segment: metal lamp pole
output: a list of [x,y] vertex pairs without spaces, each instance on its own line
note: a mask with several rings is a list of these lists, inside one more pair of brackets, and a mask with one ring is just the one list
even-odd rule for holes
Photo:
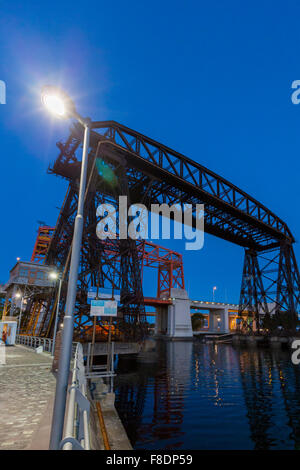
[[23,302],[24,296],[21,297],[20,312],[18,320],[18,334],[17,332],[18,336],[20,334],[20,330],[21,320],[22,314]]
[[52,349],[51,354],[52,358],[54,356],[56,337],[58,320],[59,316],[59,310],[61,291],[62,279],[60,278],[58,278],[59,282],[58,297],[56,309],[56,313],[54,329],[53,338]]
[[217,289],[217,287],[213,287],[213,303],[215,300],[215,292]]
[[[65,313],[63,326],[62,343],[59,360],[56,385],[55,401],[53,411],[50,445],[51,450],[59,449],[59,445],[62,440],[68,383],[70,367],[72,348],[74,317],[74,310],[76,298],[79,264],[84,220],[83,215],[87,174],[88,154],[90,135],[91,122],[89,118],[85,119],[78,114],[72,101],[65,93],[53,86],[45,86],[43,92],[42,99],[43,103],[48,109],[59,117],[74,117],[84,128],[84,133],[82,159],[77,214],[75,220],[72,245],[72,250],[67,292]],[[107,143],[119,147],[115,142],[101,142],[98,144]]]
[[90,120],[81,118],[77,113],[72,115],[84,126],[84,134],[82,158],[79,194],[77,214],[75,220],[72,247],[72,251],[67,292],[66,304],[64,320],[64,324],[57,376],[55,400],[54,404],[50,443],[50,449],[53,450],[59,449],[59,444],[62,439],[67,392],[71,357],[73,333],[73,319],[76,296],[79,264],[83,227],[83,218],[84,200],[87,172],[88,152],[90,137],[90,128],[91,124]]

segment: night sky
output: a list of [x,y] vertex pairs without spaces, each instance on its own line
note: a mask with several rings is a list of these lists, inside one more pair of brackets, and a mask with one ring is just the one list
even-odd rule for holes
[[[299,206],[300,107],[291,103],[291,83],[300,78],[299,39],[300,4],[296,1],[187,1],[123,1],[105,2],[29,1],[0,1],[0,79],[5,81],[7,88],[7,104],[0,105],[1,179],[1,221],[0,282],[5,282],[16,259],[30,260],[39,220],[54,226],[68,185],[65,181],[47,173],[47,168],[59,154],[55,142],[67,138],[70,122],[54,121],[40,106],[40,91],[42,86],[49,83],[61,86],[73,97],[81,114],[96,120],[115,120],[171,147],[223,176],[263,203],[286,222],[298,241],[300,235]],[[238,302],[243,258],[243,249],[206,234],[204,248],[197,253],[184,251],[184,241],[162,241],[164,245],[183,252],[187,288],[192,298],[207,300],[212,299],[212,287],[217,285],[216,300]],[[145,294],[155,294],[155,272],[146,276]],[[300,263],[300,250],[297,242],[294,249]]]

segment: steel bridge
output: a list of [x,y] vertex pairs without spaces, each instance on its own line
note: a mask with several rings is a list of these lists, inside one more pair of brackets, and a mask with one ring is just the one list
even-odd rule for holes
[[[88,178],[85,199],[85,218],[75,317],[75,327],[78,334],[88,322],[87,292],[90,285],[102,287],[106,284],[121,291],[121,304],[118,329],[130,336],[142,337],[144,333],[145,311],[143,300],[141,269],[143,258],[139,249],[139,241],[118,239],[107,242],[99,240],[96,235],[96,226],[99,221],[95,211],[100,203],[109,202],[117,208],[118,196],[127,195],[129,204],[142,203],[150,210],[151,204],[191,204],[194,211],[197,204],[205,204],[205,232],[241,246],[246,251],[242,278],[239,310],[240,316],[245,311],[252,312],[259,324],[260,312],[268,315],[282,311],[288,312],[295,321],[299,313],[300,297],[300,277],[293,249],[294,238],[286,223],[258,201],[225,179],[196,162],[160,143],[114,121],[92,122],[91,140],[89,152]],[[77,123],[72,128],[67,141],[58,143],[59,155],[48,171],[67,180],[69,185],[45,260],[46,264],[57,266],[63,272],[63,280],[67,281],[74,220],[76,215],[78,188],[81,164],[77,157],[77,151],[82,144],[84,129]],[[44,335],[49,336],[51,332],[56,302],[52,303],[45,321]],[[65,309],[62,301],[61,312]],[[269,305],[274,305],[272,312]],[[193,222],[195,226],[195,212]]]

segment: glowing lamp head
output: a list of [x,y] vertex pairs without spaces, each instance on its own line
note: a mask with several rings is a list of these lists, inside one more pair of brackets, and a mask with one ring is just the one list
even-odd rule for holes
[[49,273],[49,278],[55,280],[59,278],[57,277],[59,277],[57,272],[53,271]]
[[42,94],[41,98],[43,103],[50,113],[60,118],[67,118],[71,116],[71,115],[75,113],[75,108],[74,104],[68,95],[61,90],[57,87],[46,85],[42,90]]
[[63,100],[61,100],[59,96],[55,95],[46,95],[43,97],[43,101],[48,110],[53,114],[60,116],[58,117],[62,117],[65,115],[66,111],[65,105]]
[[15,295],[15,298],[21,298],[21,293],[17,292]]

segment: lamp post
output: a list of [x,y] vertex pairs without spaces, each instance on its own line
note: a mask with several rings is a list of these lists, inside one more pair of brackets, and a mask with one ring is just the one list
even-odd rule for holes
[[57,376],[55,398],[53,412],[50,445],[50,449],[55,450],[59,449],[59,444],[62,438],[63,430],[67,391],[72,348],[73,330],[74,321],[73,314],[75,305],[81,244],[82,240],[84,199],[86,184],[88,156],[88,152],[90,137],[90,129],[91,123],[90,119],[83,119],[77,112],[74,104],[71,100],[64,92],[57,88],[52,86],[45,86],[42,92],[42,101],[49,111],[58,117],[63,118],[75,118],[84,128],[84,133],[82,157],[80,181],[77,214],[75,220],[72,247],[72,251],[67,292],[62,341]]
[[21,318],[22,314],[23,302],[24,298],[22,294],[18,292],[15,294],[15,298],[19,299],[20,298],[21,298],[20,311],[18,321],[18,328],[17,333],[19,336],[20,332]]
[[215,285],[213,288],[213,303],[215,300],[215,292],[217,289],[217,288]]
[[58,280],[59,282],[58,295],[56,309],[55,323],[54,327],[53,338],[51,355],[52,357],[54,356],[56,337],[58,320],[59,316],[59,310],[61,291],[62,280],[61,278],[57,272],[53,271],[54,272],[50,272],[49,276],[51,279]]

